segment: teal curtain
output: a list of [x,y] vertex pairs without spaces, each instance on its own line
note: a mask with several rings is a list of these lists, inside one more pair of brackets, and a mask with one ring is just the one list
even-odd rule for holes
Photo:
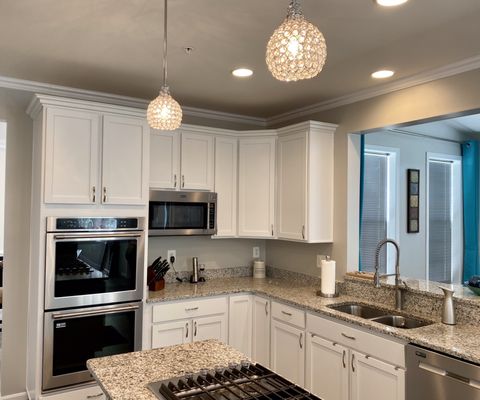
[[[365,134],[361,134],[360,145],[360,187],[359,210],[359,238],[361,238],[362,222],[363,207],[364,187],[364,180],[365,158]],[[362,271],[362,265],[361,252],[359,248],[359,271]]]
[[469,141],[462,144],[462,156],[463,198],[464,220],[464,259],[463,280],[466,281],[473,275],[480,275],[479,260],[479,174],[480,170],[479,155],[479,141]]

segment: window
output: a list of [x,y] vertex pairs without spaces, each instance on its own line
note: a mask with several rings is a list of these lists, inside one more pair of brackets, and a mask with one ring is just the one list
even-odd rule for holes
[[[360,239],[360,270],[365,271],[373,271],[375,264],[375,251],[379,242],[387,237],[395,239],[397,235],[396,210],[396,163],[398,150],[369,146],[364,151],[363,192]],[[391,273],[394,268],[394,259],[395,255],[391,248],[383,247],[379,260],[381,273]]]
[[462,218],[463,212],[462,207],[461,158],[456,156],[436,155],[429,153],[427,157],[428,183],[428,259],[427,264],[429,280],[448,283],[460,283],[463,258],[462,232],[463,228]]

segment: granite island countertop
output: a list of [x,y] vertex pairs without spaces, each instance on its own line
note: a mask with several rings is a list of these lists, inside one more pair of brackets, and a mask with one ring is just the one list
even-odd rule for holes
[[319,287],[311,284],[276,278],[256,279],[250,277],[213,279],[200,284],[178,283],[167,284],[164,290],[157,292],[149,292],[148,304],[169,301],[246,292],[265,296],[305,310],[363,327],[374,333],[387,335],[434,350],[438,351],[469,361],[480,364],[480,348],[478,338],[480,328],[476,326],[463,324],[452,326],[441,324],[439,315],[427,315],[419,305],[418,312],[408,314],[421,319],[428,319],[435,322],[430,325],[413,329],[394,328],[379,323],[337,311],[328,307],[329,305],[350,302],[361,303],[383,308],[381,305],[352,296],[341,295],[332,299],[315,296]]
[[238,351],[229,346],[214,340],[198,342],[145,351],[141,351],[87,360],[87,367],[109,400],[153,400],[157,399],[147,386],[148,383],[164,380],[183,375],[190,372],[196,372],[202,369],[212,369],[216,366],[227,366],[232,362],[238,363],[248,358]]

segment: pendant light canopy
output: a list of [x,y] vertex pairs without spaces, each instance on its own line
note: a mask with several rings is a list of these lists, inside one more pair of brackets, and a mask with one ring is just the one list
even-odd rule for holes
[[276,79],[283,81],[294,81],[312,78],[319,74],[325,63],[327,55],[327,48],[325,39],[323,35],[317,27],[306,20],[301,10],[297,0],[291,0],[288,10],[287,16],[280,26],[274,31],[268,43],[266,53],[266,62],[269,70]]
[[164,32],[163,55],[163,83],[159,95],[153,100],[150,103],[147,110],[147,120],[151,128],[162,130],[174,130],[180,127],[182,119],[182,110],[179,104],[170,94],[169,88],[167,84],[167,0],[164,0]]

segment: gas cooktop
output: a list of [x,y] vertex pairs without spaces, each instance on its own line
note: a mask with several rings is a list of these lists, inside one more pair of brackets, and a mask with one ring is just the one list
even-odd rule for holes
[[202,370],[198,373],[186,375],[162,381],[151,383],[148,386],[158,399],[167,400],[241,400],[245,399],[252,400],[281,400],[285,399],[306,400],[322,400],[307,391],[259,364],[252,364],[245,361],[240,364],[231,364],[227,367],[217,367],[213,370]]

